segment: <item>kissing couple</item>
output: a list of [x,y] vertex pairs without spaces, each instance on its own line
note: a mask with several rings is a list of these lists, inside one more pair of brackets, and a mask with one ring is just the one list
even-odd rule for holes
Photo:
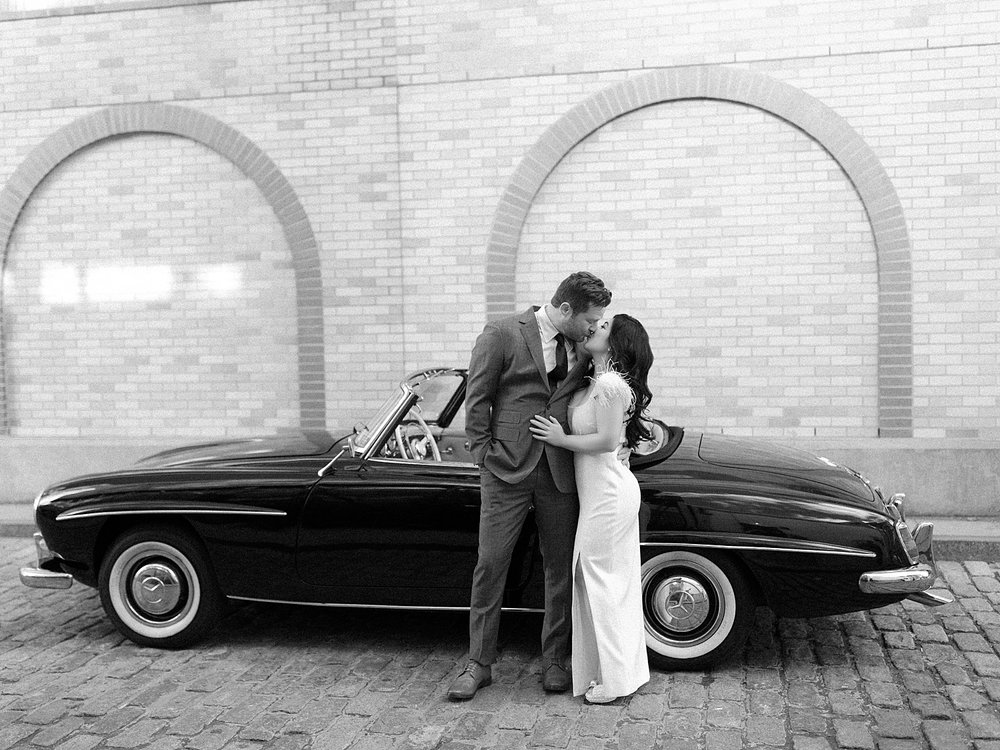
[[469,660],[448,691],[451,700],[468,700],[492,681],[503,592],[515,544],[531,507],[534,511],[544,568],[545,610],[542,632],[543,688],[549,692],[572,691],[591,703],[606,703],[630,694],[649,680],[640,590],[639,485],[627,466],[629,450],[652,437],[642,415],[652,397],[646,382],[653,358],[647,333],[639,322],[626,314],[603,317],[613,295],[594,274],[577,271],[562,281],[548,304],[487,324],[474,345],[469,368],[466,396],[466,430],[471,451],[481,472],[481,504],[477,563],[471,593]]

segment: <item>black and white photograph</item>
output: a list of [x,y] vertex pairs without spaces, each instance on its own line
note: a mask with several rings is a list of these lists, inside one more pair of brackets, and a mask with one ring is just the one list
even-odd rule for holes
[[1000,3],[987,0],[0,0],[0,750],[1000,750]]

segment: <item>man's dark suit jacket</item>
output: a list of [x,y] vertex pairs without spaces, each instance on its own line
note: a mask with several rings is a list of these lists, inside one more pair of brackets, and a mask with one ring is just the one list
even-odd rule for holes
[[518,315],[488,323],[476,341],[470,361],[466,398],[466,432],[470,442],[470,450],[477,463],[507,483],[515,483],[527,477],[538,463],[544,449],[556,486],[563,492],[576,492],[573,457],[570,451],[545,444],[535,439],[528,428],[534,415],[554,416],[568,433],[567,409],[570,398],[579,385],[587,368],[587,362],[579,358],[574,368],[553,392],[549,387],[535,312],[539,308],[533,307]]

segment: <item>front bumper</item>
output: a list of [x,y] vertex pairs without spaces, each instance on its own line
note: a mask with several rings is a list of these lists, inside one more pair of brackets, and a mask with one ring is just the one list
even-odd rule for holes
[[37,565],[33,567],[20,567],[20,580],[23,585],[34,588],[65,589],[70,587],[73,582],[72,576],[67,573],[51,569],[52,565],[58,558],[49,550],[40,532],[34,532],[34,540],[36,549]]
[[938,575],[933,554],[933,523],[921,523],[913,533],[913,540],[916,544],[919,562],[909,567],[897,569],[875,571],[862,573],[858,582],[862,593],[884,595],[906,594],[909,599],[926,605],[935,606],[951,603],[952,599],[946,595],[934,594],[927,591],[934,583]]

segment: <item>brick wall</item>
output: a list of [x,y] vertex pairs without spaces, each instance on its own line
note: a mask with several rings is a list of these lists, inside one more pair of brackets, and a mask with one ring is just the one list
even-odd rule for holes
[[[543,281],[555,277],[566,264],[593,268],[616,291],[611,312],[626,311],[644,321],[654,343],[657,363],[652,381],[658,410],[682,424],[705,426],[712,431],[797,435],[872,435],[876,433],[877,271],[868,222],[854,189],[829,155],[803,133],[759,110],[723,102],[690,101],[651,107],[610,123],[572,152],[546,182],[522,234],[518,260],[518,294],[540,298],[551,292]],[[623,197],[617,188],[624,181],[638,188]]]
[[15,434],[40,436],[161,435],[197,436],[219,431],[273,430],[298,419],[297,396],[294,282],[285,241],[273,213],[255,186],[219,155],[187,139],[140,134],[103,142],[71,156],[37,188],[20,217],[9,245],[5,314],[11,334],[5,354],[9,378],[9,418]]
[[[303,3],[246,1],[138,7],[123,3],[46,15],[16,12],[0,16],[0,186],[52,133],[101,108],[161,101],[205,113],[242,133],[277,164],[309,218],[322,264],[327,413],[340,424],[361,419],[400,372],[427,364],[464,362],[486,315],[486,244],[497,206],[517,165],[548,127],[589,96],[649,71],[696,65],[749,71],[798,88],[841,116],[867,144],[890,179],[906,217],[912,263],[912,426],[914,437],[996,439],[1000,434],[997,202],[997,10],[988,2],[923,6],[892,0],[855,5],[836,2],[584,3]],[[585,267],[599,271],[616,291],[615,310],[629,310],[650,324],[657,356],[655,403],[671,421],[704,428],[779,437],[874,437],[878,428],[878,263],[869,218],[845,172],[813,138],[764,110],[729,102],[680,100],[629,113],[583,140],[551,173],[530,208],[518,248],[513,308],[544,299],[563,273]],[[4,376],[12,436],[244,435],[292,425],[297,421],[295,294],[286,239],[251,180],[212,150],[173,136],[148,134],[101,141],[60,164],[27,200],[6,248],[3,310]],[[53,303],[41,299],[38,281],[47,261],[84,270],[111,260],[125,266],[169,266],[177,283],[168,301]],[[212,298],[196,289],[201,266],[236,268],[243,285],[236,298]],[[95,358],[72,339],[83,335],[102,356]],[[75,364],[55,379],[41,368]]]

